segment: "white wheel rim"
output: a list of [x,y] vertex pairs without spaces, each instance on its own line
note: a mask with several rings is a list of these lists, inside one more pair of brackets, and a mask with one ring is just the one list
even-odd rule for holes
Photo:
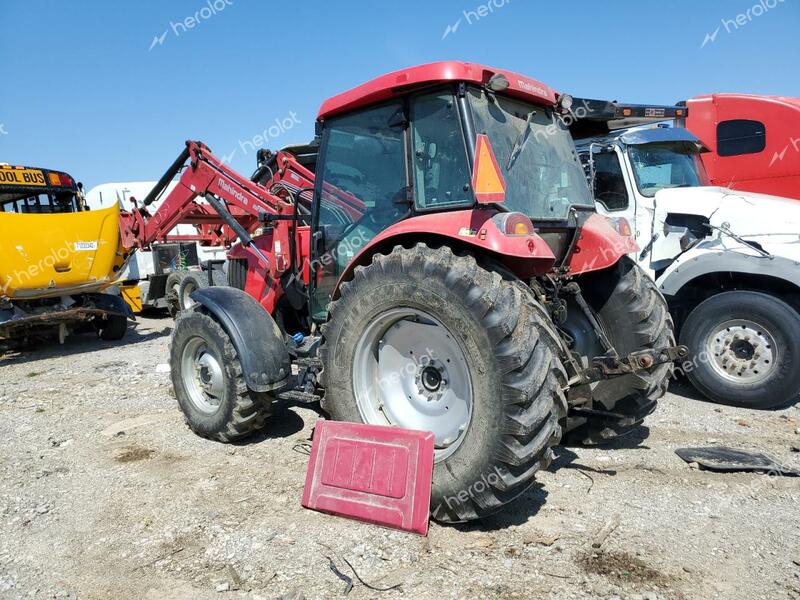
[[409,308],[400,308],[387,311],[377,316],[364,332],[356,346],[352,376],[354,393],[359,412],[364,422],[432,432],[435,437],[435,461],[440,461],[451,455],[462,444],[471,420],[473,404],[473,388],[465,351],[459,340],[438,320],[421,310]]
[[776,367],[778,359],[778,349],[773,335],[765,326],[746,319],[736,319],[724,322],[714,328],[707,338],[706,347],[712,369],[722,379],[739,384],[752,384],[764,381],[769,378]]
[[218,411],[225,391],[225,379],[222,364],[215,352],[209,348],[205,340],[199,337],[193,337],[185,344],[181,357],[181,379],[191,402],[198,411],[207,414],[213,414]]

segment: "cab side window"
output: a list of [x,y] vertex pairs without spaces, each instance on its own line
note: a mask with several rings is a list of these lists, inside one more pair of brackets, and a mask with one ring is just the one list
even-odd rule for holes
[[458,110],[450,92],[438,92],[417,96],[411,102],[411,136],[415,203],[418,210],[426,210],[473,204],[474,198],[471,188],[471,178]]
[[594,155],[594,167],[595,171],[594,186],[594,198],[610,211],[616,211],[628,209],[629,199],[624,176],[618,156],[612,152],[604,152]]
[[324,318],[336,282],[354,256],[382,231],[405,216],[409,209],[408,186],[407,180],[403,108],[400,103],[391,103],[382,106],[366,109],[330,119],[326,124],[315,192],[316,218],[321,235],[321,242],[315,246],[316,257],[312,264],[316,281],[313,303],[314,317]]
[[720,157],[724,157],[758,153],[764,150],[766,146],[766,129],[764,124],[758,121],[742,119],[721,121],[717,126],[717,151]]

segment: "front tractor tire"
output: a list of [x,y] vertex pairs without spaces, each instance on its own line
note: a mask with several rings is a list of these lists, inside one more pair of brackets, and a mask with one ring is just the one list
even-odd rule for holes
[[[666,301],[652,280],[629,257],[624,257],[612,268],[585,275],[579,281],[585,298],[597,317],[604,331],[620,357],[642,350],[675,346],[675,338],[672,319]],[[597,382],[592,389],[592,410],[598,411],[596,416],[568,420],[565,442],[573,444],[595,445],[609,442],[636,429],[656,407],[658,399],[664,395],[673,371],[672,363],[658,365],[652,369]],[[603,413],[612,413],[618,416],[601,416]]]
[[481,268],[471,256],[457,256],[447,247],[435,249],[419,244],[410,249],[397,246],[387,255],[375,254],[370,265],[356,268],[353,280],[341,285],[340,297],[331,304],[329,322],[323,327],[324,345],[321,352],[325,390],[323,406],[334,419],[430,431],[436,436],[431,506],[433,518],[443,522],[464,522],[488,516],[522,494],[534,483],[535,473],[550,464],[553,446],[559,442],[566,405],[563,389],[567,377],[556,351],[554,327],[521,282],[505,280],[499,273]]
[[266,420],[272,414],[273,398],[271,394],[250,391],[245,383],[238,355],[228,335],[219,323],[199,306],[178,315],[170,346],[171,378],[179,406],[190,429],[200,436],[223,442],[229,442],[241,439],[262,428]]

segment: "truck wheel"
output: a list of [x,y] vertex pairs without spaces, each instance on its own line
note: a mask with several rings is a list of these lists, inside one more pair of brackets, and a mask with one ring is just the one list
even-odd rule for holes
[[751,291],[731,291],[717,294],[699,304],[689,315],[682,329],[681,341],[689,347],[692,358],[692,368],[685,370],[687,377],[698,390],[714,402],[753,409],[773,409],[794,403],[800,395],[800,315],[790,306],[778,298],[764,293]]
[[[675,342],[673,324],[666,301],[652,280],[629,258],[623,257],[614,268],[583,276],[579,281],[585,298],[595,313],[609,339],[621,357],[637,351],[659,347],[673,346]],[[598,382],[592,388],[592,410],[617,413],[625,418],[592,417],[568,420],[566,442],[592,445],[604,443],[631,432],[656,408],[657,400],[665,394],[673,369],[672,363],[658,366],[650,370]]]
[[101,321],[100,328],[98,333],[101,340],[108,341],[117,341],[122,339],[127,331],[128,323],[127,317],[123,315],[109,315],[106,319]]
[[181,282],[178,294],[180,311],[184,311],[190,309],[196,304],[191,298],[191,294],[197,290],[209,287],[208,277],[206,272],[191,271],[186,273]]
[[261,428],[272,411],[273,397],[268,393],[259,393],[249,390],[243,378],[241,365],[236,351],[227,333],[215,319],[200,310],[196,309],[181,313],[176,322],[170,345],[171,378],[179,405],[189,427],[198,435],[223,442],[227,442],[242,438]]
[[167,278],[165,286],[166,293],[165,298],[168,311],[171,317],[175,318],[180,311],[180,286],[187,273],[185,270],[181,270],[170,273]]
[[565,373],[554,349],[554,327],[520,281],[505,281],[499,274],[479,267],[471,256],[455,256],[449,248],[432,249],[421,243],[410,249],[397,247],[388,255],[376,254],[370,265],[356,268],[353,280],[342,285],[339,298],[330,305],[330,320],[323,327],[325,342],[321,353],[325,394],[323,406],[334,419],[430,431],[435,435],[435,459],[431,505],[433,518],[446,522],[462,522],[488,516],[531,487],[536,471],[546,467],[561,436],[560,420],[566,415]]

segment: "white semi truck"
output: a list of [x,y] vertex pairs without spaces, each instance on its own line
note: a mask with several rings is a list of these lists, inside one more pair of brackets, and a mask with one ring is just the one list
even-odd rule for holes
[[[710,186],[699,155],[708,149],[688,130],[663,124],[629,127],[586,137],[576,135],[577,150],[585,167],[599,212],[609,217],[626,220],[641,249],[635,260],[651,275],[669,303],[681,343],[690,347],[691,358],[680,368],[699,391],[716,402],[752,408],[769,409],[789,405],[800,399],[800,201]],[[650,118],[670,116],[651,111]],[[590,129],[583,123],[583,133]]]

